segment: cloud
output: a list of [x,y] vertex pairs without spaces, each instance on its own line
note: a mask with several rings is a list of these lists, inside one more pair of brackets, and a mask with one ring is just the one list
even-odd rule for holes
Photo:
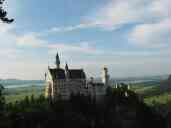
[[93,28],[101,28],[105,30],[115,30],[120,28],[128,24],[147,24],[155,22],[159,22],[166,19],[171,16],[171,10],[170,5],[171,7],[171,1],[169,0],[120,0],[111,0],[104,5],[97,9],[93,12],[88,13],[88,15],[82,17],[80,24],[63,27],[54,27],[47,31],[50,32],[69,32],[82,29]]
[[59,52],[66,53],[77,53],[81,55],[82,54],[100,54],[101,51],[97,50],[96,48],[91,46],[89,43],[85,42],[80,42],[78,43],[72,44],[72,45],[68,43],[69,44],[63,43],[59,43],[49,44],[48,47],[51,51],[49,52],[53,53],[58,50]]
[[126,24],[139,23],[150,23],[155,21],[159,21],[169,17],[170,15],[171,17],[171,11],[170,7],[171,5],[171,1],[167,0],[126,0],[113,0],[111,1],[103,7],[99,9],[94,12],[94,15],[89,17],[87,20],[89,20],[89,22],[93,24],[94,23],[99,26],[106,29],[114,29],[119,28]]
[[[16,59],[16,57],[19,56],[21,52],[22,51],[12,48],[6,48],[4,49],[0,49],[0,57],[3,58],[7,59],[8,58],[12,60]],[[17,55],[17,56],[16,56],[16,55]]]
[[168,47],[171,41],[171,26],[170,28],[171,21],[170,16],[171,18],[171,1],[169,0],[126,0],[114,0],[110,1],[105,5],[98,9],[92,14],[91,14],[84,19],[85,20],[87,24],[92,24],[91,28],[92,27],[97,27],[102,28],[106,30],[114,30],[122,28],[124,29],[124,26],[129,24],[133,24],[133,30],[131,30],[128,36],[128,39],[133,45],[148,48],[161,48]]
[[[28,35],[24,34],[24,36],[20,35],[19,35],[15,32],[16,28],[17,27],[13,24],[4,24],[0,23],[0,40],[1,38],[0,45],[0,59],[1,57],[0,64],[1,69],[0,74],[0,78],[11,78],[30,79],[43,79],[44,69],[46,69],[45,64],[47,67],[47,62],[45,61],[44,63],[42,59],[38,58],[35,59],[34,54],[33,57],[31,52],[26,53],[22,48],[23,47],[30,47],[41,46],[39,45],[43,43],[41,42],[36,42],[38,41],[33,35],[29,34]],[[32,43],[30,44],[28,46],[28,43]],[[20,44],[20,48],[19,46]]]
[[29,47],[36,48],[45,47],[46,44],[47,46],[47,42],[41,39],[39,39],[35,33],[30,33],[26,34],[22,36],[18,36],[16,40],[17,46],[24,47]]
[[[95,43],[86,41],[82,42],[51,42],[38,36],[40,34],[36,33],[27,33],[29,34],[25,34],[22,36],[18,36],[16,40],[16,43],[18,47],[31,48],[39,48],[39,49],[43,48],[48,50],[48,54],[51,55],[55,55],[57,51],[66,55],[74,55],[79,56],[77,55],[83,56],[83,55],[104,56],[112,56],[110,55],[117,56],[145,56],[158,55],[158,52],[154,51],[150,51],[146,50],[147,51],[139,50],[141,51],[136,50],[132,51],[128,50],[117,50],[115,51],[111,50],[101,49],[96,45],[92,45]],[[167,47],[170,43],[171,39],[169,35],[171,31],[171,29],[170,20],[166,20],[159,23],[153,24],[143,24],[136,26],[128,36],[128,38],[131,42],[133,45],[141,47],[150,48],[156,48]],[[160,54],[170,54],[169,49],[168,49],[166,53],[166,50],[161,50]]]
[[[46,32],[40,33],[29,32],[19,35],[12,31],[13,29],[17,29],[14,25],[0,24],[0,36],[1,40],[0,47],[0,57],[4,58],[0,64],[1,67],[9,67],[1,69],[1,77],[17,77],[25,79],[38,79],[43,78],[44,71],[47,67],[48,59],[44,55],[49,53],[50,61],[55,58],[54,56],[58,50],[62,55],[62,61],[65,60],[69,61],[69,66],[77,68],[85,68],[88,74],[92,74],[95,76],[100,76],[100,68],[105,65],[107,65],[112,76],[124,76],[151,74],[161,74],[168,73],[170,68],[171,62],[168,58],[170,57],[171,53],[170,44],[171,40],[170,36],[171,30],[170,24],[171,24],[169,17],[171,17],[171,0],[112,0],[93,12],[88,13],[85,17],[82,18],[79,24],[60,27],[53,27],[48,32],[48,37],[51,32],[72,32],[78,30],[93,28],[100,28],[104,30],[124,29],[124,26],[128,24],[133,24],[133,27],[130,31],[128,38],[131,42],[131,45],[138,46],[138,49],[126,49],[119,50],[111,48],[101,48],[96,45],[92,45],[92,42],[82,41],[84,42],[60,42],[56,41],[52,42],[43,37],[47,37]],[[143,47],[148,48],[155,48],[152,50],[148,50],[144,51]],[[28,50],[25,48],[30,48],[27,52],[21,50]],[[36,48],[36,54],[31,50],[35,51]],[[16,60],[10,58],[17,58]],[[44,51],[41,49],[47,49]],[[17,57],[21,55],[23,57]]]
[[55,55],[57,51],[64,53],[70,53],[77,54],[75,53],[88,54],[100,54],[101,51],[96,49],[95,47],[91,45],[93,43],[91,42],[86,42],[88,41],[80,42],[53,42],[49,41],[38,36],[40,34],[36,33],[27,33],[29,34],[25,34],[16,38],[16,43],[18,47],[29,48],[44,48],[49,50],[49,53],[55,53]]
[[8,32],[12,29],[13,29],[14,26],[13,25],[5,24],[4,23],[0,21],[0,33],[3,34],[7,33]]
[[[171,71],[169,67],[171,63],[171,61],[167,58],[169,57],[161,57],[159,53],[155,55],[145,55],[145,56],[140,54],[138,55],[134,54],[130,55],[125,55],[121,56],[116,54],[111,54],[108,56],[104,55],[99,55],[95,56],[85,57],[81,59],[78,59],[78,60],[71,56],[68,63],[70,68],[77,68],[79,67],[84,68],[88,76],[93,76],[100,77],[101,73],[101,69],[103,66],[107,66],[109,69],[110,75],[113,77],[119,77],[138,76],[160,74],[166,74],[170,71]],[[62,57],[62,60],[66,58]],[[68,57],[67,60],[68,62]]]
[[86,22],[88,23],[84,22],[77,25],[73,25],[64,27],[55,27],[51,28],[48,32],[53,33],[54,32],[58,32],[56,33],[61,32],[71,32],[77,30],[85,29],[90,28],[97,27],[97,23],[90,23]]
[[42,63],[39,59],[35,60],[28,58],[24,59],[22,59],[15,61],[10,61],[10,59],[5,59],[3,62],[2,60],[0,66],[6,68],[1,68],[0,78],[6,79],[7,78],[25,79],[32,79],[30,80],[39,79],[43,80],[44,78],[44,74],[47,68],[47,64],[46,62]]
[[171,19],[166,19],[168,20],[162,20],[161,22],[150,24],[142,24],[135,27],[128,38],[130,38],[130,39],[135,45],[143,47],[152,48],[165,48],[169,46],[171,46]]
[[14,41],[15,40],[15,36],[12,32],[12,30],[16,27],[13,25],[9,24],[5,24],[1,22],[0,23],[0,40],[1,38],[0,47],[3,48],[4,48],[8,46],[9,48],[9,46],[14,44],[13,40]]
[[[42,39],[41,34],[41,33],[30,32],[22,35],[16,35],[13,33],[5,33],[9,36],[13,36],[14,38],[14,44],[16,44],[16,47],[21,48],[33,48],[31,49],[38,48],[44,48],[49,50],[51,54],[53,51],[57,51],[58,50],[62,52],[73,53],[87,53],[91,54],[100,52],[97,49],[91,45],[93,43],[91,42],[84,41],[82,42],[61,42],[55,41],[57,42],[48,41],[48,39]],[[5,31],[9,29],[5,28],[1,31]]]

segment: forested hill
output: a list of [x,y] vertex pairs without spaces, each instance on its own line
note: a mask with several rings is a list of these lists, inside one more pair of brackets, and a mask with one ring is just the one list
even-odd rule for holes
[[[121,87],[116,89],[109,88],[106,90],[106,94],[102,100],[97,102],[93,97],[89,96],[80,95],[80,94],[75,95],[71,95],[69,100],[65,101],[59,99],[55,103],[41,95],[36,98],[33,96],[29,97],[27,96],[22,100],[16,102],[12,104],[10,103],[5,103],[5,100],[2,100],[0,106],[4,106],[0,110],[0,128],[60,128],[104,128],[166,128],[165,118],[164,118],[153,108],[144,104],[140,97],[136,93]],[[0,95],[1,99],[4,99],[2,94]]]

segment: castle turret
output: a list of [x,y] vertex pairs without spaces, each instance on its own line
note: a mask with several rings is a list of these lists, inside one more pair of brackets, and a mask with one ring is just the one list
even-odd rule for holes
[[57,52],[56,59],[56,66],[58,70],[60,67],[60,59],[58,54]]
[[105,85],[109,85],[109,77],[108,70],[105,66],[102,71],[102,81]]
[[69,68],[67,63],[66,62],[65,69],[66,78],[69,79]]
[[47,73],[45,71],[45,82],[47,79]]

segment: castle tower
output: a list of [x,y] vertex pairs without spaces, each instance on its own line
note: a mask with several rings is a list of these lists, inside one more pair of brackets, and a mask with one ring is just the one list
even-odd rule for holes
[[105,66],[102,71],[102,81],[105,85],[109,85],[109,77],[108,70]]
[[60,59],[58,54],[57,52],[56,59],[56,66],[58,70],[60,67]]

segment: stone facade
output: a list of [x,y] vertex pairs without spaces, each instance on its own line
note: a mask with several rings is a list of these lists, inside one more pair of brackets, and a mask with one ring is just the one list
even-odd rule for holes
[[98,100],[105,96],[106,88],[111,85],[109,85],[109,77],[107,67],[103,68],[102,73],[102,83],[95,83],[91,77],[91,80],[89,81],[87,80],[86,75],[83,69],[70,69],[66,63],[65,69],[62,69],[60,66],[60,61],[58,53],[56,56],[56,68],[52,68],[48,67],[48,71],[45,76],[46,78],[46,87],[45,96],[54,100],[56,100],[59,98],[66,100],[69,99],[70,95],[73,94],[78,94],[89,95],[96,98]]

